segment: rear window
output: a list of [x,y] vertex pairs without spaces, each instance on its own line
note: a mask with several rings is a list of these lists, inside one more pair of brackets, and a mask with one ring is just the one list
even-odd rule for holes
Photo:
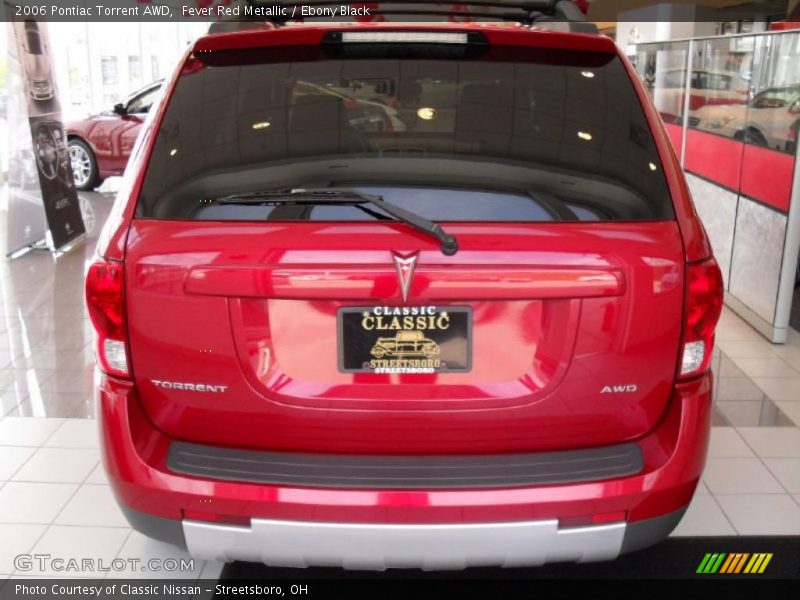
[[473,57],[428,47],[422,52],[362,53],[352,57],[332,56],[317,48],[205,53],[185,67],[170,101],[149,162],[137,208],[137,217],[180,220],[359,221],[386,218],[379,210],[366,211],[350,205],[302,205],[218,203],[227,196],[269,190],[340,188],[374,194],[434,221],[502,221],[513,222],[661,220],[675,218],[655,143],[629,76],[617,56],[582,52],[493,47]]

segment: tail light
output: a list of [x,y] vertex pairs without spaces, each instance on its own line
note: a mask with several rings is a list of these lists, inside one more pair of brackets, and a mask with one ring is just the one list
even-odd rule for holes
[[714,258],[702,262],[689,265],[687,271],[685,316],[684,316],[680,378],[687,378],[698,375],[706,371],[709,365],[713,348],[715,329],[722,310],[723,298],[723,284],[720,270]]
[[122,263],[99,260],[91,265],[87,273],[86,282],[86,299],[88,311],[97,335],[96,353],[100,368],[105,372],[113,376],[126,378],[130,376],[127,353],[124,302],[124,272]]

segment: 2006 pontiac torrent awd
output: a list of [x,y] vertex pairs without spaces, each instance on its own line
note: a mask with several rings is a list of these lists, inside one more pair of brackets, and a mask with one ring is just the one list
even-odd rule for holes
[[99,416],[105,465],[116,497],[134,528],[208,559],[262,561],[270,565],[445,569],[605,560],[658,542],[676,526],[694,492],[705,461],[712,398],[709,365],[722,299],[722,280],[678,163],[654,108],[625,58],[608,38],[501,23],[340,24],[299,24],[209,35],[195,42],[148,115],[86,280],[87,303],[97,335]]

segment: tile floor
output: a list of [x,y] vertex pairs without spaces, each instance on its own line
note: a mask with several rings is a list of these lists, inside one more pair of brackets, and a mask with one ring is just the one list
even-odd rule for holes
[[[91,333],[82,300],[82,273],[91,257],[99,227],[111,206],[111,194],[84,194],[84,210],[92,212],[87,242],[56,261],[46,252],[33,252],[14,261],[0,260],[0,540],[14,540],[0,545],[0,576],[14,576],[13,555],[24,552],[47,553],[60,557],[87,556],[107,558],[186,557],[177,550],[132,531],[115,505],[100,464],[91,395],[93,372]],[[714,421],[708,464],[698,493],[674,535],[800,535],[800,333],[793,332],[787,345],[773,346],[726,308],[720,324],[713,368],[717,376]],[[196,561],[193,570],[179,574],[185,577],[216,577],[222,565]],[[142,576],[148,573],[129,571],[113,575]],[[35,570],[27,575],[51,575],[55,573]],[[0,223],[0,237],[6,228]]]

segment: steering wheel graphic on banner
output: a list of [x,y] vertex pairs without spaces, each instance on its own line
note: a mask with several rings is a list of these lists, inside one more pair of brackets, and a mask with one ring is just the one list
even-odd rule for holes
[[44,177],[49,180],[55,179],[58,173],[59,159],[58,143],[50,127],[44,124],[39,124],[35,131],[34,142],[35,154],[39,170]]

